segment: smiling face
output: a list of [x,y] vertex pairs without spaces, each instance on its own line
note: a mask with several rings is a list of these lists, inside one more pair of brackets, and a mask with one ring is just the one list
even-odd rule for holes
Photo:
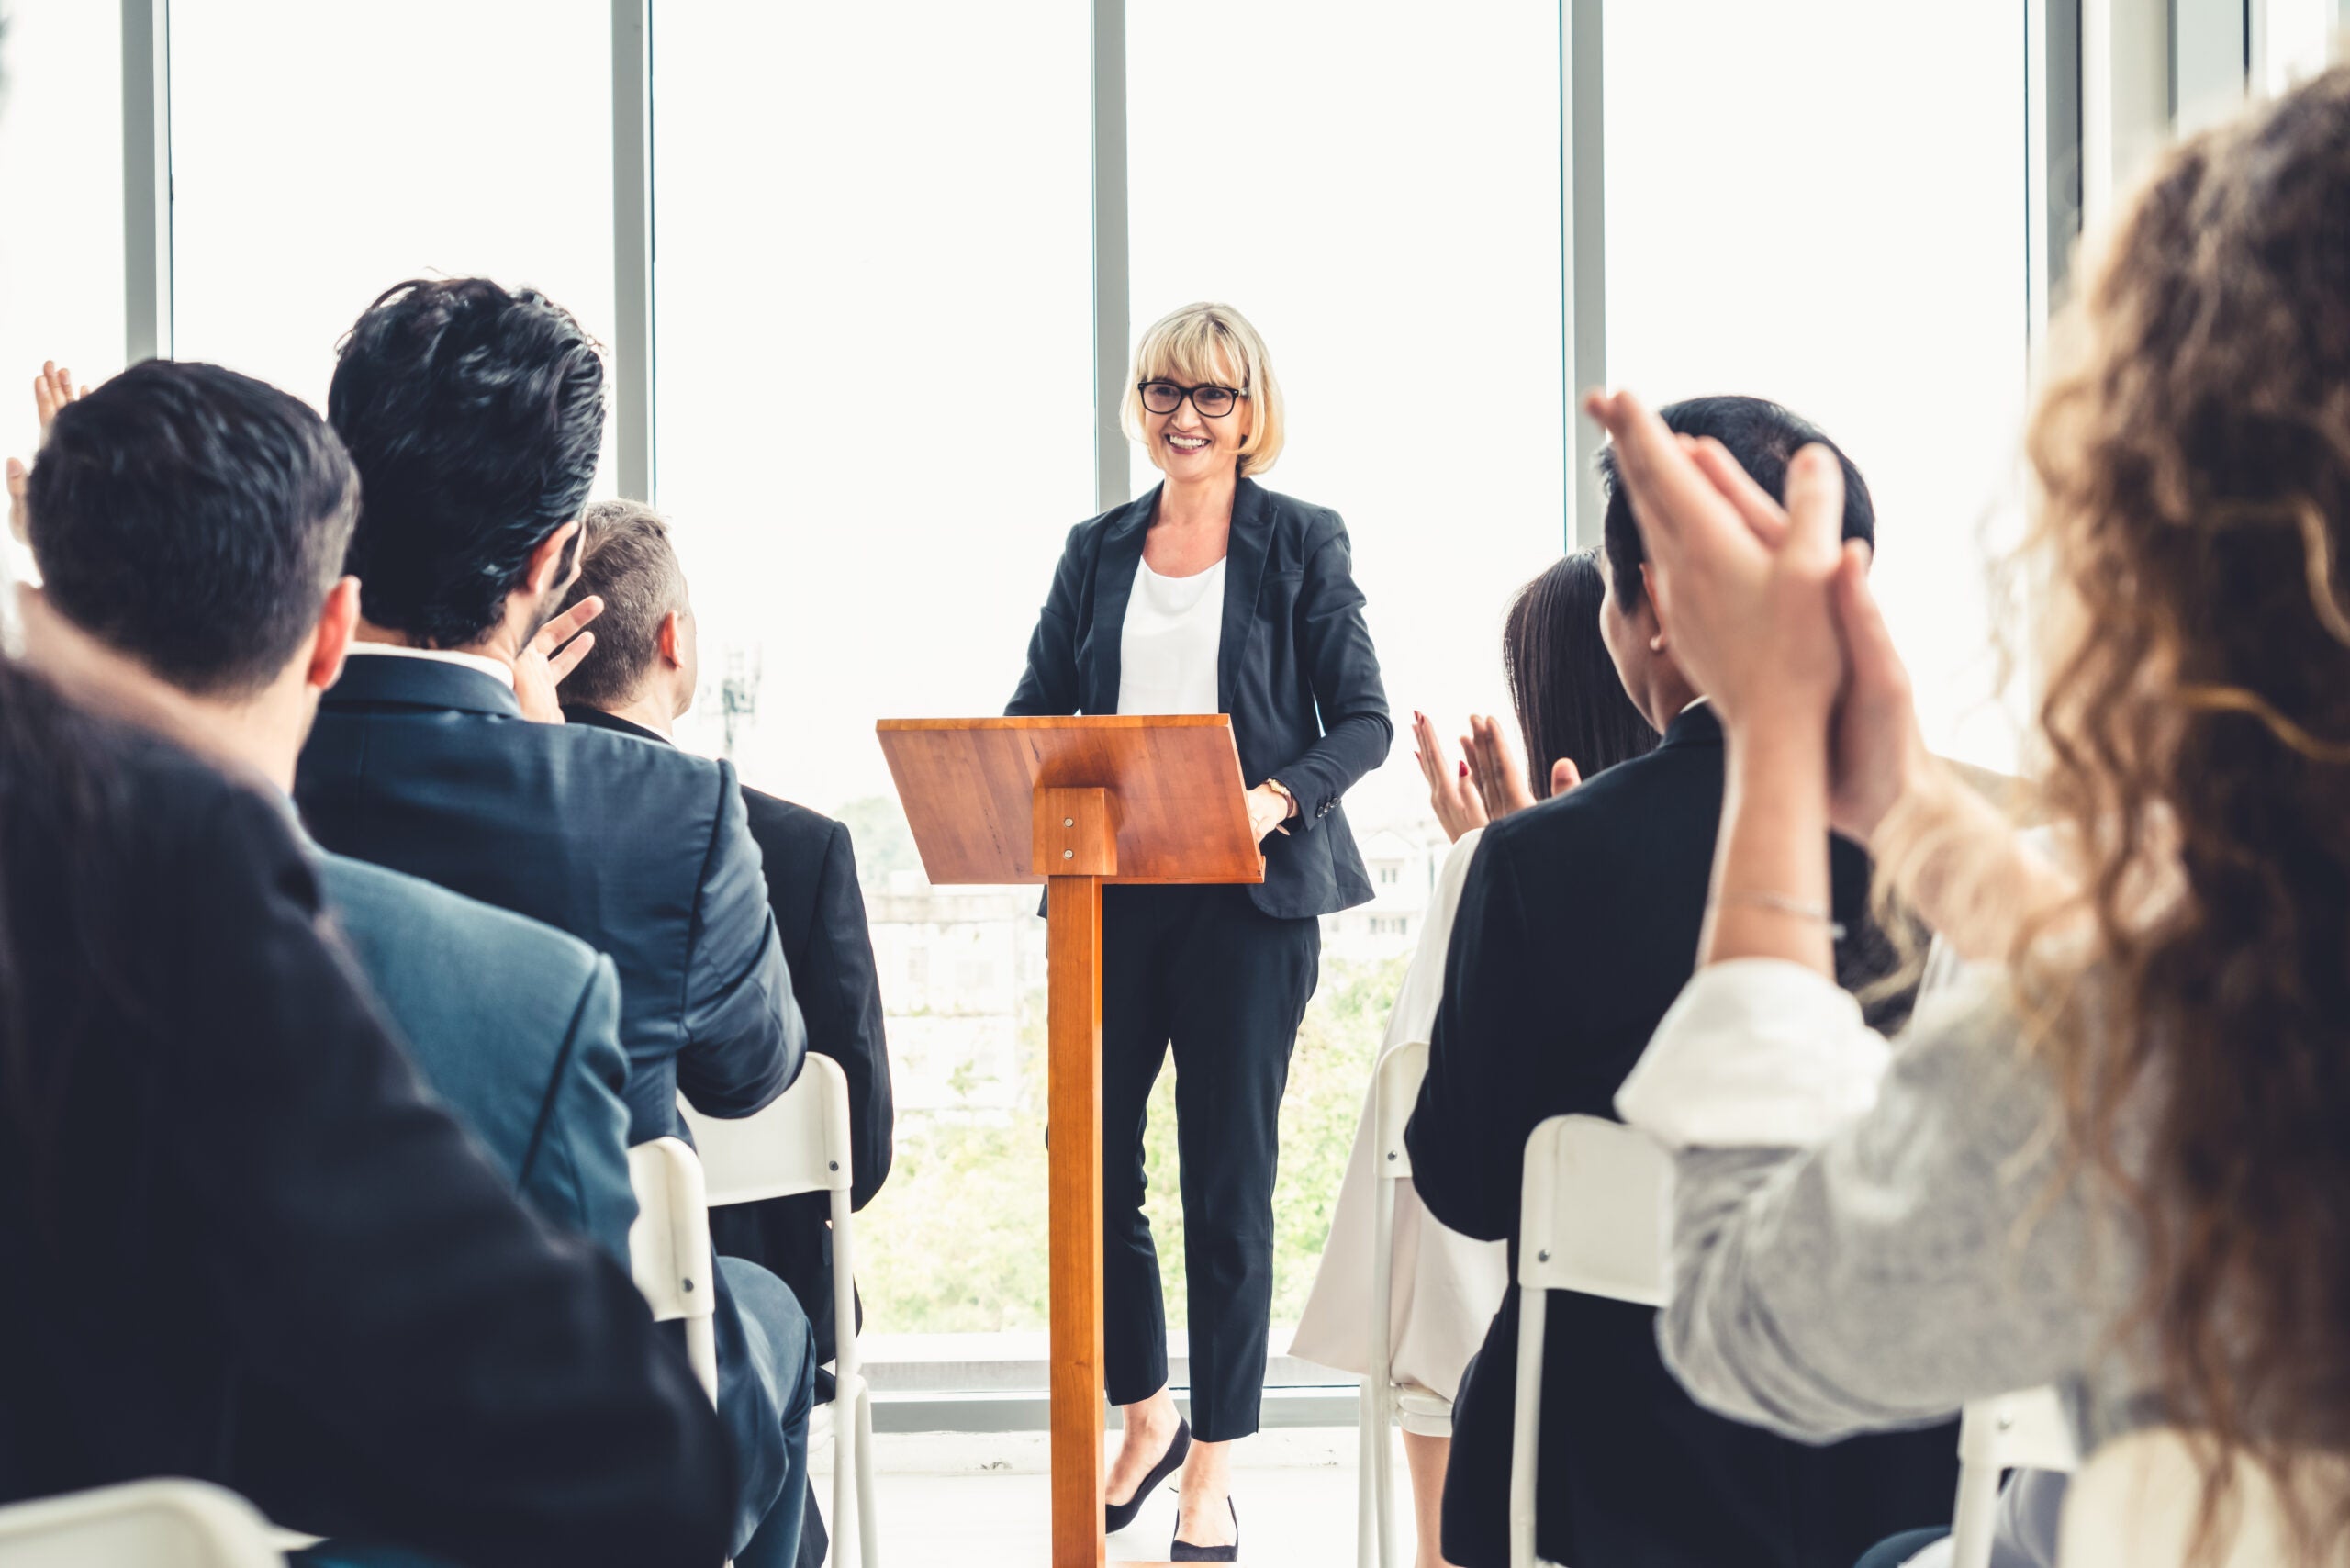
[[1235,473],[1253,416],[1251,401],[1246,395],[1231,398],[1229,408],[1219,415],[1203,415],[1197,405],[1205,400],[1213,409],[1219,402],[1209,387],[1242,390],[1242,379],[1219,357],[1199,385],[1174,372],[1148,379],[1154,387],[1198,388],[1180,399],[1171,413],[1156,413],[1148,406],[1152,398],[1146,395],[1141,419],[1144,443],[1152,462],[1176,484],[1198,482]]

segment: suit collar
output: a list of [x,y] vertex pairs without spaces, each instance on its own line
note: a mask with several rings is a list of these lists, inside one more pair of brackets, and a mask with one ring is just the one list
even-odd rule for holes
[[1662,738],[1660,749],[1679,746],[1722,745],[1723,735],[1720,722],[1710,703],[1701,700],[1685,709],[1671,722]]
[[675,745],[671,739],[650,728],[629,720],[586,705],[566,703],[562,708],[566,722],[611,731],[668,745]]
[[[1228,538],[1218,659],[1218,701],[1220,710],[1230,711],[1239,666],[1249,638],[1273,529],[1272,510],[1267,492],[1250,478],[1237,480]],[[1114,513],[1107,529],[1096,567],[1094,625],[1121,633],[1136,575],[1164,481]],[[1088,712],[1115,712],[1121,677],[1122,636],[1105,637],[1094,661],[1096,689],[1085,695]]]
[[330,709],[378,705],[465,711],[520,719],[522,713],[513,691],[481,671],[451,662],[391,656],[368,656],[347,659],[341,678],[324,696],[323,706]]
[[1271,509],[1265,490],[1252,480],[1243,476],[1237,481],[1227,545],[1224,610],[1218,655],[1218,708],[1227,711],[1232,708],[1240,665],[1255,622],[1255,613],[1272,532]]

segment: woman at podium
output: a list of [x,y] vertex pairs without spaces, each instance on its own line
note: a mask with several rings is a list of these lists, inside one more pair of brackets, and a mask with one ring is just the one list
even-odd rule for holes
[[[1335,512],[1265,489],[1257,481],[1282,450],[1283,404],[1262,339],[1230,306],[1200,303],[1171,313],[1143,334],[1122,422],[1165,477],[1148,493],[1072,529],[1029,645],[1010,715],[1229,713],[1266,869],[1258,885],[1114,885],[1102,890],[1102,1111],[1106,1383],[1125,1419],[1124,1447],[1105,1479],[1105,1528],[1128,1525],[1154,1489],[1182,1470],[1174,1561],[1232,1561],[1239,1529],[1229,1490],[1229,1444],[1257,1430],[1267,1356],[1279,1109],[1297,1028],[1318,979],[1319,916],[1370,901],[1373,892],[1339,801],[1347,789],[1384,759],[1393,734],[1343,523]],[[1143,1212],[1145,1106],[1170,1046],[1176,1059],[1193,1428],[1181,1421],[1169,1389],[1164,1306],[1152,1234]]]

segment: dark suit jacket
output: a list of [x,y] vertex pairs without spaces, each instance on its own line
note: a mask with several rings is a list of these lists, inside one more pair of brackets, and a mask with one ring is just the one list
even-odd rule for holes
[[297,773],[296,796],[307,826],[327,849],[388,867],[569,932],[613,958],[621,977],[632,1142],[687,1132],[675,1103],[677,1092],[712,1116],[743,1117],[770,1103],[797,1075],[805,1039],[732,766],[582,726],[526,722],[509,689],[483,673],[449,663],[386,655],[354,655],[324,702]]
[[[1723,796],[1721,730],[1702,706],[1677,718],[1658,751],[1608,769],[1572,792],[1493,823],[1477,849],[1454,926],[1426,1080],[1406,1135],[1417,1194],[1438,1220],[1475,1238],[1508,1238],[1515,1271],[1524,1145],[1540,1120],[1571,1112],[1613,1117],[1613,1097],[1694,968]],[[1545,1558],[1586,1568],[1845,1568],[1880,1537],[1947,1515],[1955,1484],[1955,1429],[1947,1427],[1811,1449],[1700,1410],[1662,1367],[1651,1309],[1570,1293],[1552,1294],[1546,1336],[1537,1545]],[[1465,1568],[1507,1563],[1507,1495],[1519,1313],[1514,1287],[1459,1391],[1444,1506],[1443,1551]],[[1869,864],[1853,845],[1828,844],[1836,912],[1851,934],[1839,946],[1840,979],[1851,986],[1888,970],[1889,948],[1865,918]]]
[[[0,1503],[157,1474],[192,1475],[236,1488],[289,1527],[401,1544],[453,1562],[559,1565],[719,1562],[734,1502],[733,1455],[684,1358],[664,1344],[628,1274],[588,1244],[543,1226],[415,1074],[326,924],[315,872],[281,809],[157,743],[142,743],[110,770],[118,807],[100,814],[117,852],[73,860],[0,821],[27,1029],[58,1076],[56,1162],[39,1198],[16,1114],[0,1120]],[[65,911],[77,906],[121,935],[118,972],[69,986]]]
[[[805,1041],[733,767],[594,728],[524,721],[510,689],[484,673],[447,662],[371,653],[353,656],[326,698],[297,770],[296,796],[308,828],[328,849],[376,862],[566,930],[612,958],[621,976],[632,1141],[688,1134],[676,1105],[678,1093],[712,1116],[745,1117],[778,1096],[798,1074]],[[778,1384],[723,1271],[715,1288],[720,1411],[735,1440],[740,1484],[733,1541],[740,1545],[769,1507],[787,1477],[782,1411],[797,1391]],[[769,1334],[796,1332],[796,1322],[767,1324]]]
[[[893,1152],[893,1102],[878,976],[850,836],[845,823],[744,785],[750,831],[761,852],[767,895],[807,1031],[809,1048],[839,1062],[847,1079],[851,1114],[852,1206],[861,1210],[887,1178]],[[814,1329],[820,1361],[833,1359],[834,1344],[828,1195],[803,1194],[712,1211],[712,1232],[719,1252],[757,1262],[781,1277],[798,1297]],[[589,707],[565,705],[569,721],[667,745],[659,733]]]
[[[1229,539],[1218,669],[1218,708],[1230,715],[1245,782],[1250,787],[1275,778],[1294,795],[1299,815],[1265,843],[1265,880],[1248,890],[1259,910],[1280,918],[1319,916],[1367,902],[1374,895],[1339,801],[1348,789],[1383,760],[1393,734],[1377,661],[1362,612],[1366,600],[1351,577],[1351,544],[1338,514],[1269,490],[1244,477],[1237,485]],[[1125,611],[1160,490],[1151,492],[1072,529],[1029,646],[1026,667],[1006,712],[1014,716],[1117,712]]]
[[420,1072],[542,1219],[594,1241],[621,1265],[629,1264],[627,1233],[637,1213],[627,1162],[626,1056],[619,1041],[620,986],[611,961],[565,933],[406,875],[346,857],[321,854],[318,871],[330,909]]

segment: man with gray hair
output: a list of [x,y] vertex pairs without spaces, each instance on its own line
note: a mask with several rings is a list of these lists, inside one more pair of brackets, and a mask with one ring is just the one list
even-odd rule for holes
[[[849,833],[841,822],[744,785],[742,790],[753,837],[760,849],[768,897],[811,1049],[837,1060],[848,1080],[851,1106],[853,1207],[863,1208],[888,1175],[892,1151],[893,1102],[876,967]],[[565,605],[594,596],[603,600],[595,646],[562,684],[565,721],[611,730],[657,745],[674,745],[674,724],[693,704],[698,679],[697,628],[687,583],[662,515],[639,502],[609,499],[587,509],[582,567]],[[827,1198],[812,1193],[714,1210],[711,1218],[718,1252],[758,1263],[784,1280],[808,1313],[822,1362],[835,1356]]]

